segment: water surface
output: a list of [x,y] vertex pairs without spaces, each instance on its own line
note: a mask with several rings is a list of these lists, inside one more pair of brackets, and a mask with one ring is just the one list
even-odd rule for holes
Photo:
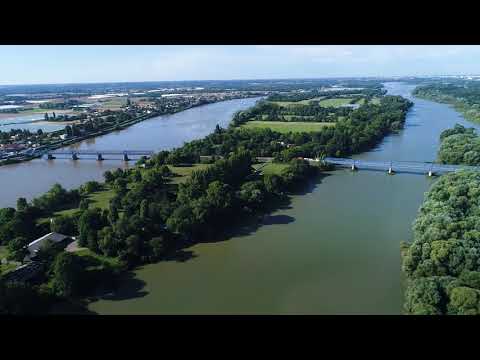
[[[383,172],[338,170],[332,172],[306,194],[293,197],[290,208],[277,211],[265,219],[265,224],[256,231],[245,233],[223,242],[196,245],[186,250],[183,261],[169,261],[145,266],[134,272],[121,288],[114,299],[104,299],[91,304],[91,310],[104,314],[400,314],[402,310],[402,292],[400,276],[400,240],[411,240],[411,226],[424,195],[434,180],[422,175],[399,174],[390,176]],[[434,161],[439,143],[439,133],[457,123],[473,126],[449,106],[410,97],[414,86],[397,83],[386,83],[389,94],[401,95],[413,100],[415,105],[407,116],[405,129],[397,134],[387,137],[378,148],[354,158],[368,160],[389,160]]]
[[[202,138],[212,132],[217,124],[226,127],[235,112],[252,106],[260,98],[249,98],[225,101],[197,107],[171,115],[155,117],[131,126],[123,130],[87,140],[72,146],[72,148],[106,150],[162,150],[180,146],[184,143],[192,140]],[[45,192],[56,182],[67,188],[75,188],[90,180],[103,180],[103,173],[107,170],[129,167],[128,163],[121,161],[121,157],[111,156],[101,163],[92,158],[75,161],[69,159],[58,159],[54,160],[36,159],[28,162],[0,167],[0,207],[15,206],[18,197],[26,197],[28,200]]]

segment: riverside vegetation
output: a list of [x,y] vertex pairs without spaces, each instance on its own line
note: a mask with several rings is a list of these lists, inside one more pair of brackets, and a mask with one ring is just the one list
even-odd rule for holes
[[437,83],[419,86],[414,90],[413,95],[417,96],[417,97],[453,105],[457,111],[461,112],[466,118],[477,123],[480,122],[480,85],[474,81],[460,81],[462,82],[451,84],[441,84]]
[[[410,314],[441,315],[439,314],[472,315],[480,314],[480,172],[462,170],[442,176],[427,193],[413,226],[414,240],[410,246],[405,245],[404,252],[403,269],[408,279],[405,301],[405,311]],[[469,129],[457,124],[453,129],[446,130],[440,135],[441,145],[439,152],[439,160],[443,163],[451,164],[480,165],[480,144],[478,136],[473,129]]]
[[[142,159],[134,169],[105,172],[105,184],[90,182],[80,188],[68,191],[57,184],[47,193],[29,203],[24,199],[18,199],[17,209],[9,208],[0,210],[0,243],[8,248],[11,257],[22,260],[25,250],[24,245],[49,231],[78,235],[78,243],[82,250],[67,254],[50,243],[40,251],[39,258],[45,265],[45,269],[35,284],[1,284],[0,310],[7,313],[42,313],[50,310],[52,304],[62,299],[72,304],[78,303],[106,284],[115,282],[123,272],[143,263],[154,262],[182,255],[182,249],[198,242],[224,239],[229,228],[235,227],[238,222],[270,211],[280,202],[288,200],[288,194],[294,192],[322,169],[300,158],[325,155],[344,156],[370,149],[389,133],[402,127],[411,102],[398,96],[384,96],[376,103],[366,102],[357,109],[349,111],[331,127],[326,127],[317,132],[302,133],[280,133],[267,129],[245,129],[240,126],[265,110],[262,103],[244,112],[237,113],[228,129],[217,128],[212,134],[203,139],[193,141],[171,151],[162,151],[148,159]],[[213,156],[212,163],[200,170],[194,171],[182,182],[176,182],[170,166],[186,166],[199,163],[202,155]],[[252,167],[255,158],[260,156],[271,157],[285,166],[271,167],[279,170],[265,173],[255,171]],[[111,196],[106,206],[98,207],[88,204],[89,195],[101,189],[110,191]],[[76,212],[54,216],[54,222],[41,221],[70,208]]]

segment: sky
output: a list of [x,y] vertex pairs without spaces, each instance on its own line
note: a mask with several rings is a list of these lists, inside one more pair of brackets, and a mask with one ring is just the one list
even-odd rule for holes
[[357,77],[366,76],[412,76],[480,74],[480,46],[361,45],[262,45],[168,46],[164,45],[146,46],[81,46],[77,45],[61,46],[12,46],[0,45],[0,85],[106,82],[196,80],[263,79],[286,78]]

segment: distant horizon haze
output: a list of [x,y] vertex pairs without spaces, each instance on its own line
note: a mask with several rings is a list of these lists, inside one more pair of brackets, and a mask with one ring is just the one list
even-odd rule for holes
[[470,74],[480,74],[480,65],[474,60],[480,58],[480,46],[474,45],[267,45],[84,45],[0,45],[0,86],[29,85],[48,85],[180,81],[270,80],[341,78],[429,77],[444,74],[458,76]]

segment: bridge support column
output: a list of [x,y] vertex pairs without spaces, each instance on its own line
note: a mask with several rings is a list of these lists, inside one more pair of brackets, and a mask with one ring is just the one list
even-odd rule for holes
[[72,160],[78,160],[79,159],[77,154],[76,153],[72,153]]
[[432,171],[433,170],[429,170],[428,175],[428,177],[431,177],[435,175]]
[[130,160],[127,153],[125,152],[123,155],[123,160],[125,161],[129,161]]
[[357,170],[357,166],[356,168],[355,163],[353,163],[351,167],[351,171],[356,171]]
[[49,154],[51,153],[47,154],[47,158],[48,160],[52,160],[56,158],[51,154]]
[[394,173],[393,169],[391,168],[393,167],[389,167],[388,172],[389,175],[393,175]]
[[98,153],[97,156],[97,161],[103,161],[104,160],[101,153]]

